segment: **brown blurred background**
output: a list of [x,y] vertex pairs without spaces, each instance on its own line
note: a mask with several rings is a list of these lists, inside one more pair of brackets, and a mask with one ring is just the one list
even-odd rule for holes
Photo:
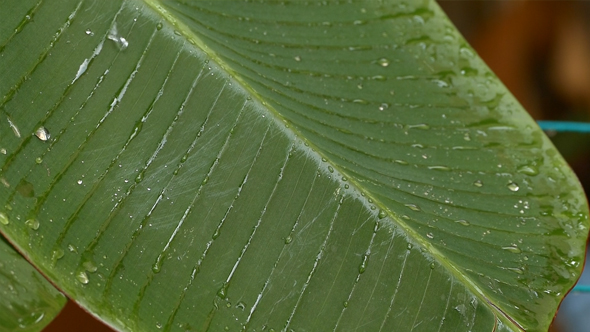
[[[541,1],[537,0],[489,1],[476,0],[470,1],[439,0],[440,5],[469,42],[533,117],[538,120],[561,120],[590,122],[590,1]],[[590,188],[590,134],[560,133],[549,133],[554,143],[570,164],[586,189]],[[551,332],[567,332],[590,331],[590,325],[587,318],[590,314],[590,294],[570,294],[562,306]],[[107,332],[112,330],[97,321],[74,304],[70,302],[54,322],[43,331],[48,332],[80,331],[87,332]],[[586,318],[586,323],[573,322],[578,318]]]

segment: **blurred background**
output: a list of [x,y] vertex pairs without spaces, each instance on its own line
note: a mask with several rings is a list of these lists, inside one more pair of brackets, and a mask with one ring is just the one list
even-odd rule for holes
[[[440,5],[468,41],[531,115],[535,120],[554,120],[590,122],[590,1],[564,1],[518,0],[495,1],[477,0],[468,1],[456,0],[438,0]],[[590,134],[548,132],[551,139],[579,177],[588,194],[590,186]],[[590,332],[590,293],[578,293],[572,292],[564,299],[550,332]],[[45,332],[70,331],[107,332],[111,330],[78,307],[70,302],[54,322],[44,330]],[[580,280],[580,284],[590,285],[590,273],[585,273]]]

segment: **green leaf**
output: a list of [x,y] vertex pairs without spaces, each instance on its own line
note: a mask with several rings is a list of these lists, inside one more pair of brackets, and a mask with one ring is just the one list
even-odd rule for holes
[[0,229],[64,292],[113,326],[130,331],[310,330],[417,331],[546,330],[561,300],[581,272],[588,229],[588,207],[578,181],[553,146],[506,89],[475,54],[433,1],[97,1],[35,1],[5,3],[0,26],[0,166],[0,203],[9,222]]
[[[0,331],[4,332],[15,331],[41,331],[61,310],[66,302],[66,298],[58,291],[16,251],[2,238],[0,242]],[[0,223],[3,219],[4,215],[0,215]]]

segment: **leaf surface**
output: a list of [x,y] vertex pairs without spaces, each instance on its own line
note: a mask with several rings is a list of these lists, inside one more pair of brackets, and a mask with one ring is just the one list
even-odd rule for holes
[[422,331],[546,330],[561,299],[580,274],[588,228],[586,199],[574,175],[542,132],[457,32],[434,2],[262,1],[34,1],[9,3],[24,16],[0,20],[1,130],[1,179],[0,202],[9,223],[0,228],[59,288],[117,328],[132,331],[307,330]]

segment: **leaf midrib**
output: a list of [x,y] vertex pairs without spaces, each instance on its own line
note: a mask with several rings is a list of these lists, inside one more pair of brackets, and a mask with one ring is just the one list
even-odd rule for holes
[[[518,323],[491,301],[485,292],[451,262],[437,249],[408,225],[384,204],[361,186],[356,180],[322,153],[320,149],[306,138],[296,127],[292,125],[287,128],[280,129],[289,136],[294,136],[302,140],[311,157],[315,155],[317,160],[326,161],[325,166],[327,172],[328,164],[348,179],[348,183],[356,190],[372,200],[374,205],[378,207],[377,211],[386,211],[387,215],[401,228],[406,235],[406,239],[411,242],[416,242],[423,247],[450,273],[475,295],[481,299],[494,314],[499,319],[514,330],[525,331]],[[277,123],[289,123],[272,105],[264,101],[267,100],[244,80],[239,73],[234,70],[220,57],[195,33],[181,20],[167,11],[159,0],[134,0],[143,3],[171,25],[194,46],[202,51],[245,90],[252,98],[258,102],[260,108],[268,112]],[[360,200],[368,211],[372,211],[366,200]],[[344,182],[340,179],[335,180],[343,186]],[[376,218],[379,212],[373,212]]]

